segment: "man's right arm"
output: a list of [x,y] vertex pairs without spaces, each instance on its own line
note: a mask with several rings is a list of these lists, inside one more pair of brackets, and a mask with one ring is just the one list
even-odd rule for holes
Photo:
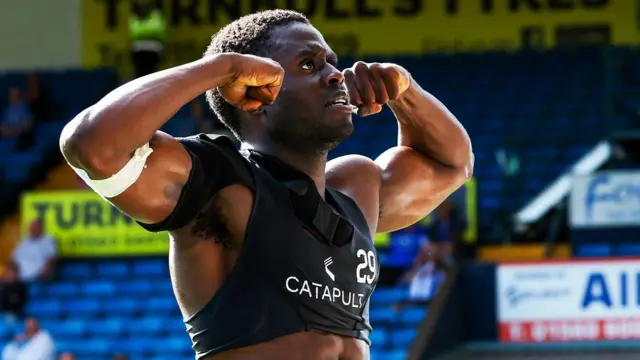
[[185,148],[174,138],[158,130],[185,104],[206,91],[229,83],[233,78],[231,63],[226,54],[206,58],[131,81],[108,94],[104,98],[75,117],[63,130],[60,140],[62,153],[71,166],[84,170],[91,179],[97,180],[109,178],[120,171],[130,160],[135,150],[148,143],[153,151],[146,161],[144,169],[138,179],[121,194],[109,199],[113,204],[133,218],[141,222],[150,224],[160,222],[169,216],[176,206],[183,187],[188,181],[192,165],[191,157]]

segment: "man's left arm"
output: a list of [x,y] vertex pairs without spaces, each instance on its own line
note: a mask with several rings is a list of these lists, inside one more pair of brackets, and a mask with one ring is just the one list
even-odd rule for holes
[[408,226],[423,218],[442,202],[453,192],[471,178],[474,161],[470,139],[464,128],[456,118],[441,102],[411,79],[409,87],[395,100],[390,100],[389,105],[395,114],[398,124],[398,146],[388,150],[378,157],[375,161],[382,171],[382,182],[380,192],[380,216],[377,228],[378,232],[391,231]]
[[406,227],[422,219],[471,177],[474,161],[469,136],[453,114],[438,100],[419,86],[405,69],[395,64],[369,64],[358,62],[351,68],[344,71],[345,81],[349,90],[351,102],[359,107],[359,116],[366,116],[380,112],[384,104],[388,104],[396,116],[399,128],[398,145],[384,152],[374,162],[360,156],[345,156],[331,161],[327,167],[327,179],[330,185],[343,191],[357,202],[370,224],[372,232],[387,232]]

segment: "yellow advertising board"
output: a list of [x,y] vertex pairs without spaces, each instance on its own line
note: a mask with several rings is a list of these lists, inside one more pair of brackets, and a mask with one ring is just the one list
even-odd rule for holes
[[60,254],[64,257],[121,256],[132,255],[152,255],[167,254],[169,247],[168,233],[152,233],[145,230],[129,217],[123,214],[109,203],[93,192],[88,190],[76,190],[57,192],[32,192],[23,194],[21,208],[21,227],[23,232],[28,231],[29,223],[38,218],[43,219],[46,232],[55,237],[58,242]]
[[[156,0],[161,3],[170,29],[167,51],[167,65],[180,64],[200,57],[213,34],[220,28],[235,18],[254,11],[272,8],[291,8],[306,13],[311,21],[325,36],[328,42],[339,54],[353,56],[415,54],[437,51],[476,51],[492,49],[514,50],[524,47],[544,48],[564,43],[599,43],[638,44],[640,39],[637,23],[637,1],[631,0],[215,0]],[[127,19],[130,13],[132,0],[82,0],[83,32],[83,58],[85,66],[122,66],[129,63]]]

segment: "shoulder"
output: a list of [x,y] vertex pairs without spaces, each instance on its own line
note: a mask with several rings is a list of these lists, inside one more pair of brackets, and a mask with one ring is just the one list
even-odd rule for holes
[[353,200],[360,209],[368,224],[372,234],[374,234],[377,224],[379,213],[379,195],[382,182],[382,172],[376,163],[372,160],[364,156],[358,155],[350,155],[337,158],[328,162],[325,173],[327,185],[337,190],[348,197]]
[[340,190],[343,187],[361,186],[363,182],[381,185],[381,177],[382,173],[380,167],[370,158],[360,155],[345,155],[332,160],[327,163],[325,174],[327,181],[329,185]]

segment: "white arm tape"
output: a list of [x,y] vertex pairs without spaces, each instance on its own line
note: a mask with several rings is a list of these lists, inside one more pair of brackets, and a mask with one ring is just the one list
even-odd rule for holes
[[121,194],[130,187],[137,181],[145,167],[146,160],[153,151],[148,142],[136,150],[127,164],[115,174],[107,179],[97,180],[91,179],[87,173],[83,170],[72,166],[72,168],[87,184],[91,188],[98,194],[105,198],[112,198]]

